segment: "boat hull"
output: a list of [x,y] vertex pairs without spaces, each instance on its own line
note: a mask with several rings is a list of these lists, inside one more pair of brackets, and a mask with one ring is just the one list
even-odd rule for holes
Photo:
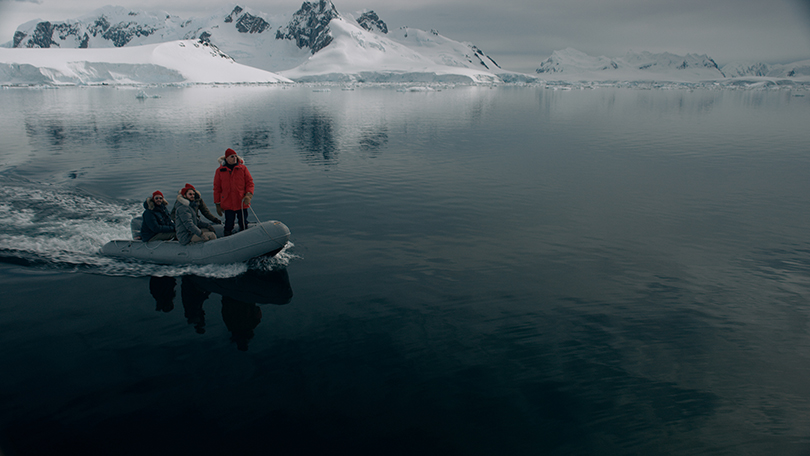
[[144,242],[136,240],[113,240],[102,246],[101,253],[108,256],[133,259],[160,264],[224,264],[244,262],[257,257],[275,255],[285,247],[289,239],[290,232],[287,226],[278,221],[268,221],[262,223],[251,225],[249,229],[239,232],[227,237],[221,237],[221,230],[217,239],[211,241],[182,245],[177,241],[160,241]]

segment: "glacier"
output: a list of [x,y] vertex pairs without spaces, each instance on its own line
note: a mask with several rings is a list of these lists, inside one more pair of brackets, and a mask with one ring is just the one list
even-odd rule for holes
[[181,40],[156,44],[118,48],[80,49],[32,49],[0,48],[0,84],[9,85],[43,84],[58,85],[128,85],[167,83],[213,84],[218,83],[258,83],[267,84],[292,83],[290,79],[274,73],[240,64],[211,45],[189,40]]

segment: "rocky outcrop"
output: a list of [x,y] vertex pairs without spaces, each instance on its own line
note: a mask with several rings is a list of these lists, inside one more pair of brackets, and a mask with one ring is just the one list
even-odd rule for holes
[[[492,58],[487,55],[480,49],[474,45],[469,45],[473,53],[473,55],[477,60],[480,65],[487,69],[493,69],[486,63],[489,62],[498,68],[501,68]],[[468,60],[472,63],[474,60]]]
[[226,23],[235,23],[236,30],[242,33],[261,33],[270,28],[270,24],[262,18],[243,11],[242,7],[236,6],[229,16],[227,16],[224,21]]
[[[108,42],[117,47],[135,44],[142,44],[179,39],[194,39],[198,37],[205,42],[211,42],[212,32],[219,27],[223,21],[220,17],[215,21],[201,23],[190,20],[181,22],[179,18],[162,14],[132,12],[121,7],[106,7],[98,10],[97,16],[89,16],[81,19],[62,22],[40,22],[27,29],[19,29],[15,32],[12,47],[42,48],[59,47],[73,48],[104,47],[109,46]],[[270,29],[272,25],[261,17],[251,14],[237,5],[224,19],[225,24],[231,24],[238,32],[246,34],[260,34]],[[156,39],[142,39],[156,34]]]
[[14,36],[13,47],[40,48],[49,48],[53,46],[59,47],[59,43],[54,40],[54,35],[63,40],[70,36],[77,36],[86,48],[88,36],[86,32],[82,33],[81,27],[76,24],[66,23],[52,23],[48,21],[44,21],[36,24],[30,36],[26,33],[18,30]]
[[362,14],[357,20],[358,24],[367,31],[378,32],[385,34],[389,33],[386,23],[382,21],[374,11],[369,11]]
[[115,47],[121,47],[127,45],[134,37],[145,37],[150,35],[156,31],[156,28],[146,27],[134,22],[130,22],[126,23],[120,23],[107,27],[101,35],[105,39],[111,41]]
[[[121,22],[111,24],[106,15],[102,15],[89,25],[81,22],[69,22],[53,23],[46,21],[40,22],[35,25],[33,31],[29,34],[19,30],[15,33],[13,47],[40,48],[60,47],[64,43],[76,43],[72,47],[87,48],[91,37],[100,37],[111,42],[116,47],[126,46],[133,38],[148,36],[156,32],[156,28],[133,21]],[[129,15],[136,15],[134,12]]]
[[330,0],[322,0],[318,2],[304,2],[299,10],[295,13],[287,26],[280,29],[276,32],[276,39],[293,40],[299,48],[309,48],[313,54],[330,44],[333,38],[330,33],[329,24],[333,19],[341,17]]

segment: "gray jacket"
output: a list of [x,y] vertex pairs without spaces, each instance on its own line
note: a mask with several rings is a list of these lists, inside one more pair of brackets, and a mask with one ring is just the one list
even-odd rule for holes
[[210,228],[213,226],[200,220],[197,210],[197,202],[188,200],[182,196],[178,195],[174,208],[176,216],[175,225],[176,235],[181,245],[186,245],[190,243],[193,235],[202,236],[202,228]]

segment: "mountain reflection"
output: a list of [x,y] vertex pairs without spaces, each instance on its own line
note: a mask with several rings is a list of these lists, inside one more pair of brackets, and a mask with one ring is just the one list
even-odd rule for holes
[[172,134],[149,125],[140,124],[129,121],[115,123],[101,128],[94,122],[88,124],[72,123],[67,124],[57,119],[45,119],[25,118],[25,133],[32,140],[43,140],[50,146],[60,149],[69,150],[88,143],[98,142],[106,144],[111,149],[129,148],[132,144],[147,144],[162,138],[171,138]]
[[378,151],[388,143],[388,136],[385,131],[365,130],[361,135],[359,142],[359,146],[360,150],[365,151],[374,152]]
[[306,161],[311,162],[316,162],[323,161],[328,163],[337,160],[337,142],[334,131],[334,121],[332,117],[317,111],[307,111],[303,112],[292,122],[289,133],[295,141],[299,149],[304,155]]
[[[231,335],[231,341],[235,343],[238,350],[245,352],[254,336],[254,330],[261,323],[262,311],[258,304],[267,304],[284,305],[291,301],[293,294],[286,269],[278,271],[262,272],[250,271],[237,277],[221,279],[189,275],[181,278],[181,296],[186,322],[194,327],[195,332],[202,335],[206,333],[206,313],[203,306],[213,293],[221,296],[221,313],[223,321]],[[174,309],[175,288],[177,281],[174,277],[158,277],[154,276],[150,278],[149,290],[155,301],[157,311],[170,312]]]
[[233,142],[238,145],[243,152],[250,152],[258,150],[266,150],[272,148],[273,142],[273,137],[272,128],[268,126],[262,126],[254,129],[244,131],[241,136],[242,137]]

